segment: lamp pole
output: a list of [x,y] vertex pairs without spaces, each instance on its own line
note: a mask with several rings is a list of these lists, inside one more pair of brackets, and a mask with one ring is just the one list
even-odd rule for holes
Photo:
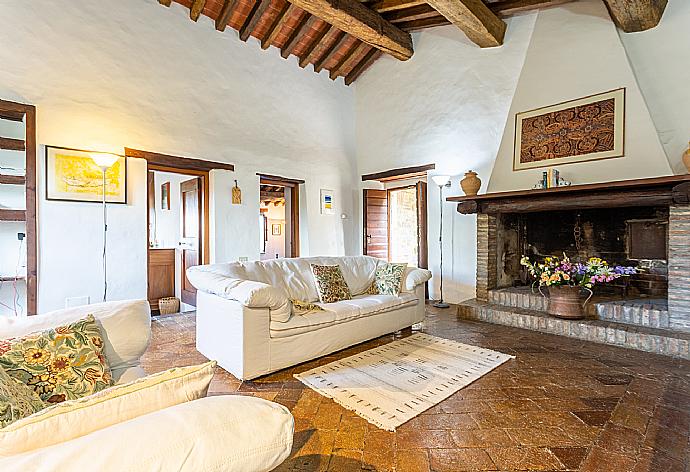
[[102,197],[103,219],[103,249],[102,253],[103,275],[103,296],[102,301],[105,302],[107,298],[107,203],[106,199],[107,195],[107,183],[106,174],[108,169],[118,161],[119,156],[103,153],[95,153],[90,156],[94,162],[102,170]]
[[440,270],[440,299],[432,305],[437,308],[449,308],[450,305],[443,300],[443,243],[442,239],[443,233],[443,188],[446,186],[450,186],[450,176],[434,176],[433,179],[435,183],[439,186],[439,204],[440,212],[439,235],[440,263],[439,272]]

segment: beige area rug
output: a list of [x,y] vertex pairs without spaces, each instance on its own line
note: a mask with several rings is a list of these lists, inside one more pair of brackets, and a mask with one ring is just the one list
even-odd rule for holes
[[295,374],[295,378],[380,428],[390,431],[425,411],[514,357],[502,353],[425,334],[419,333],[299,374]]

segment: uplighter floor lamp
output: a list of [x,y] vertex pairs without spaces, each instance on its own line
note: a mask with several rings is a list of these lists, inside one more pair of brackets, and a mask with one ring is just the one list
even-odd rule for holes
[[102,255],[103,275],[103,301],[106,302],[107,292],[107,217],[107,208],[106,199],[107,193],[106,172],[119,158],[119,156],[105,153],[95,153],[90,155],[94,162],[102,170],[102,197],[103,219],[103,251]]
[[439,186],[440,219],[439,230],[440,267],[440,299],[432,305],[437,308],[449,308],[449,304],[444,302],[443,297],[443,243],[442,239],[443,233],[443,187],[451,187],[450,177],[446,175],[438,175],[432,176],[432,180]]

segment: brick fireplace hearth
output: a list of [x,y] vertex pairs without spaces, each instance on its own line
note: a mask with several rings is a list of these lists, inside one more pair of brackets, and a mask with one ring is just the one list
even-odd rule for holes
[[[576,186],[544,190],[499,193],[468,197],[452,197],[447,200],[458,202],[458,211],[465,214],[477,213],[477,265],[476,298],[460,305],[460,316],[680,357],[689,358],[690,324],[690,175],[659,178]],[[530,288],[528,279],[518,262],[523,253],[536,259],[563,252],[576,259],[597,255],[613,263],[635,265],[645,270],[640,274],[612,287],[600,287],[587,308],[588,316],[585,320],[563,320],[546,315],[548,300]]]

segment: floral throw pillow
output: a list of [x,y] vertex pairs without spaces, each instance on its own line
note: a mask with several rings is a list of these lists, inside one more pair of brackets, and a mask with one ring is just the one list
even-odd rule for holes
[[375,274],[375,278],[367,293],[370,294],[393,295],[398,296],[402,288],[403,278],[407,264],[405,263],[383,263],[378,266]]
[[311,264],[311,268],[316,284],[319,297],[321,303],[332,303],[344,300],[348,300],[352,298],[350,290],[344,278],[341,270],[338,265],[331,266]]
[[295,299],[290,299],[293,307],[293,314],[300,316],[322,311],[326,311],[322,307],[317,304],[303,301]]
[[44,402],[57,403],[86,396],[99,391],[113,384],[110,368],[103,353],[104,344],[100,330],[93,316],[89,316],[70,324],[16,338],[0,340],[0,366],[11,376],[33,389]]
[[47,404],[43,402],[33,389],[11,377],[5,370],[0,367],[0,428],[3,428],[13,422],[31,415],[45,408]]

